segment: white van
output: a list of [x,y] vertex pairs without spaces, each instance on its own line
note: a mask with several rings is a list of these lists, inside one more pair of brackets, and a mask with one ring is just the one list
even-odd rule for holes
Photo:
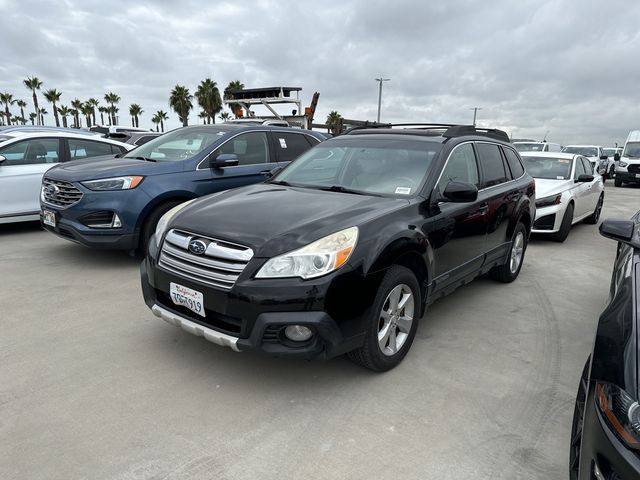
[[620,187],[625,183],[640,183],[640,130],[635,130],[630,132],[625,143],[623,151],[619,161],[617,162],[615,170],[616,174],[615,181],[615,186]]

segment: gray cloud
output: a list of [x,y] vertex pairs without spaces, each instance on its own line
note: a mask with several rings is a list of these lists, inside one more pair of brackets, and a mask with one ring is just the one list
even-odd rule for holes
[[[638,94],[640,31],[637,27],[640,5],[635,1],[523,0],[519,2],[467,0],[446,2],[384,1],[328,1],[316,5],[302,2],[203,2],[66,0],[62,2],[0,0],[0,29],[3,38],[0,89],[30,101],[30,96],[21,81],[29,75],[37,75],[47,88],[61,89],[65,105],[75,98],[103,97],[108,90],[121,95],[121,123],[128,122],[128,104],[135,102],[143,106],[142,124],[150,126],[150,116],[158,109],[168,110],[168,92],[177,83],[187,85],[192,91],[204,77],[214,78],[222,89],[231,80],[240,79],[248,87],[280,85],[302,86],[303,103],[308,104],[314,91],[322,92],[316,119],[322,120],[332,109],[349,118],[376,119],[378,75],[392,78],[384,86],[382,114],[383,121],[471,122],[471,107],[480,105],[479,124],[502,127],[517,137],[540,138],[549,132],[548,139],[565,143],[590,142],[609,144],[622,141],[631,128],[640,128]],[[170,113],[169,127],[178,126],[177,115]],[[198,122],[196,109],[189,120]]]

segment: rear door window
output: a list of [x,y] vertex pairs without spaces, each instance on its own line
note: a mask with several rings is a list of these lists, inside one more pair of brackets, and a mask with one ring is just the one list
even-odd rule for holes
[[70,159],[74,160],[105,155],[110,155],[113,153],[111,144],[88,140],[74,139],[67,139],[70,153]]
[[508,178],[503,159],[498,145],[486,143],[477,143],[476,146],[478,150],[480,161],[482,167],[483,175],[482,187],[485,188],[497,185],[506,182]]
[[293,160],[311,147],[311,143],[307,139],[305,134],[278,132],[272,132],[272,136],[275,146],[276,152],[278,152],[278,160],[281,162],[288,162]]

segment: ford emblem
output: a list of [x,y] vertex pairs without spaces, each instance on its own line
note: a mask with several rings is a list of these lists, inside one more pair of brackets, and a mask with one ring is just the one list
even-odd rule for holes
[[199,240],[195,239],[197,240],[191,240],[189,243],[188,248],[191,253],[198,255],[203,255],[205,252],[207,247],[205,243],[203,241]]

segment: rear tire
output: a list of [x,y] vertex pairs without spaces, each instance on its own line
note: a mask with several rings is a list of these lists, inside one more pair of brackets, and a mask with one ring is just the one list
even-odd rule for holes
[[365,327],[365,337],[363,345],[347,354],[350,360],[368,369],[379,372],[390,370],[399,364],[406,355],[410,348],[416,333],[422,304],[418,282],[413,272],[404,266],[393,265],[387,271],[382,280],[373,303],[363,316],[363,320]]
[[522,266],[527,245],[528,239],[526,228],[522,223],[518,223],[515,227],[509,252],[506,263],[490,270],[489,274],[492,279],[505,283],[513,282],[518,276]]
[[550,237],[553,241],[559,242],[561,243],[565,241],[568,236],[570,230],[572,226],[573,220],[573,216],[574,208],[573,204],[569,204],[565,212],[560,229],[557,233],[552,234]]
[[599,220],[603,204],[604,198],[604,194],[602,194],[599,198],[598,202],[592,215],[591,215],[585,219],[584,218],[584,223],[589,224],[597,224]]
[[616,187],[622,187],[623,185],[623,184],[622,180],[617,177],[616,177],[614,181],[615,188]]
[[187,200],[176,200],[172,201],[169,201],[155,208],[146,218],[141,232],[138,247],[138,254],[145,256],[148,250],[148,245],[150,238],[155,232],[156,227],[159,220],[164,214],[172,208],[182,203]]

